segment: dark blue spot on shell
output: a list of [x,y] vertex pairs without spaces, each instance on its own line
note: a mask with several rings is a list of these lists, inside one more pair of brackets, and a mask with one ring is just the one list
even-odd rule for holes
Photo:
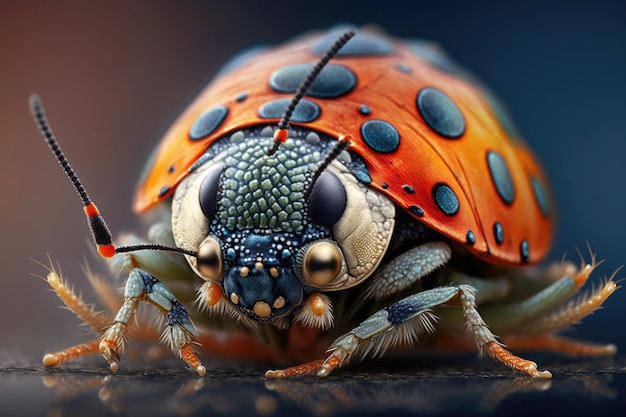
[[524,263],[527,263],[529,260],[529,255],[530,257],[529,250],[529,245],[527,241],[523,240],[520,244],[520,252],[521,258]]
[[236,100],[236,102],[240,103],[246,100],[248,96],[248,93],[244,92],[237,95]]
[[423,217],[424,215],[424,211],[420,207],[413,205],[412,205],[408,207],[408,210],[415,215],[419,217]]
[[226,257],[229,261],[233,261],[236,259],[237,255],[235,249],[231,248],[228,248],[226,252]]
[[158,197],[162,197],[170,191],[170,186],[168,186],[166,185],[161,188],[159,192]]
[[541,212],[544,217],[548,217],[550,213],[551,209],[550,199],[548,194],[542,182],[535,177],[531,175],[531,182],[535,200]]
[[352,152],[348,152],[349,156],[349,163],[344,161],[347,165],[351,173],[361,182],[368,185],[372,183],[372,178],[369,169],[363,160],[360,156]]
[[211,134],[224,120],[228,114],[228,109],[224,106],[216,106],[206,111],[200,115],[192,125],[189,132],[189,136],[191,140],[199,140]]
[[497,244],[502,244],[504,241],[504,230],[502,224],[499,222],[495,222],[493,226],[494,237]]
[[406,185],[406,184],[402,186],[403,191],[404,191],[409,194],[413,194],[415,193],[415,189],[409,185]]
[[216,78],[238,68],[242,66],[248,62],[261,52],[268,48],[264,46],[254,46],[246,49],[231,58],[219,71],[216,76]]
[[360,105],[358,108],[359,113],[366,116],[371,114],[371,108],[368,106],[364,105]]
[[[307,123],[315,120],[321,115],[321,109],[317,104],[309,100],[303,99],[296,105],[291,118],[291,122]],[[268,119],[281,118],[292,99],[279,99],[266,103],[259,108],[259,115],[261,118]]]
[[438,134],[446,138],[454,139],[459,137],[465,132],[465,120],[460,110],[457,106],[447,95],[436,89],[428,87],[421,90],[417,96],[416,102],[418,110],[428,125]]
[[388,122],[381,120],[369,120],[361,125],[361,133],[362,137],[368,146],[376,152],[385,153],[389,153],[394,151],[398,148],[400,141],[400,136],[397,130]]
[[365,184],[369,184],[373,181],[370,174],[366,167],[362,166],[354,168],[350,168],[351,173],[361,182]]
[[[305,95],[321,98],[333,98],[341,96],[351,91],[356,85],[356,76],[349,68],[336,64],[327,64],[314,80],[307,91]],[[307,64],[295,64],[284,67],[274,72],[270,79],[270,85],[273,90],[282,93],[295,93],[301,83],[312,69],[315,64],[311,63]]]
[[412,71],[413,70],[409,67],[402,64],[399,64],[395,66],[395,69],[403,73],[411,73]]
[[486,158],[488,167],[492,181],[497,192],[500,197],[505,203],[509,205],[513,203],[515,196],[515,189],[512,177],[509,169],[503,157],[498,153],[494,151],[489,151]]
[[381,186],[383,189],[388,189],[389,185],[386,183],[382,183]]
[[175,167],[174,165],[170,165],[168,168],[168,173],[170,173],[170,174],[174,172],[175,171]]
[[469,245],[474,245],[476,241],[476,237],[474,233],[470,230],[468,230],[466,234],[466,243]]
[[459,209],[459,202],[458,198],[455,193],[447,184],[443,183],[439,183],[434,186],[432,190],[433,198],[436,204],[441,211],[445,214],[449,216],[455,215]]
[[187,169],[188,172],[192,172],[194,171],[203,165],[213,157],[213,155],[208,153],[206,153],[202,155]]
[[[352,38],[338,51],[337,56],[372,55],[385,55],[391,53],[393,49],[392,44],[389,40],[381,36],[372,33],[362,32],[357,32],[355,36]],[[320,55],[324,55],[341,35],[346,31],[346,27],[329,31],[326,35],[314,44],[312,49],[315,54]]]

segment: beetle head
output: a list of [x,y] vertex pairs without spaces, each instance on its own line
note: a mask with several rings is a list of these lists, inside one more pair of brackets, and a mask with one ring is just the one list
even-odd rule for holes
[[[198,251],[196,256],[187,256],[188,261],[197,274],[208,282],[218,284],[223,292],[225,307],[256,321],[275,321],[308,314],[307,302],[313,295],[319,302],[321,293],[347,288],[360,282],[371,274],[382,258],[393,228],[393,204],[358,182],[346,163],[324,159],[335,150],[336,140],[304,129],[291,128],[289,140],[274,155],[267,155],[266,150],[272,142],[272,127],[244,129],[218,141],[209,148],[205,161],[180,184],[175,193],[172,210],[172,224],[176,245]],[[319,326],[326,326],[332,319],[328,298],[323,296],[328,308],[322,308]],[[302,316],[307,323],[313,320]]]

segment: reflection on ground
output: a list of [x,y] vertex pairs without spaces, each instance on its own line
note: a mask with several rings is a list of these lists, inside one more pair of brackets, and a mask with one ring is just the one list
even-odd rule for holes
[[555,378],[551,380],[537,380],[513,375],[507,371],[478,361],[467,369],[457,363],[453,368],[420,364],[417,370],[413,362],[410,369],[400,363],[386,364],[377,363],[344,370],[324,379],[301,377],[289,380],[268,380],[256,369],[243,372],[215,371],[205,378],[199,378],[186,370],[164,371],[139,371],[123,370],[113,375],[102,368],[64,368],[43,370],[36,368],[3,368],[0,373],[4,380],[10,374],[34,377],[40,384],[29,388],[29,392],[53,389],[54,397],[47,406],[47,416],[54,417],[88,414],[93,416],[106,415],[194,416],[198,415],[297,416],[358,415],[407,415],[414,414],[425,415],[538,415],[550,413],[577,415],[586,414],[603,415],[621,412],[626,408],[626,368],[614,362],[606,364],[591,363],[587,364],[574,363],[550,366]]

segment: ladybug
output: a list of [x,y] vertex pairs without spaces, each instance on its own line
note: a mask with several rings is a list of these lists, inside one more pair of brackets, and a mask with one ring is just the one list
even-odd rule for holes
[[[461,349],[475,344],[479,351],[521,373],[542,379],[552,375],[507,349],[539,349],[595,356],[615,354],[616,346],[577,342],[555,334],[596,310],[618,288],[612,277],[589,295],[572,300],[596,266],[595,260],[578,268],[567,262],[544,269],[530,266],[544,259],[551,247],[556,212],[545,173],[494,94],[434,44],[423,40],[399,40],[373,29],[334,28],[326,32],[310,34],[279,47],[247,51],[229,62],[173,125],[152,154],[138,184],[134,207],[137,213],[159,213],[146,238],[125,237],[122,245],[115,245],[106,224],[65,157],[49,127],[39,97],[30,98],[33,115],[51,149],[81,197],[99,254],[129,273],[114,316],[99,315],[74,294],[53,269],[47,279],[66,305],[94,329],[99,338],[44,357],[44,365],[51,366],[92,353],[102,353],[112,371],[118,370],[124,338],[140,303],[153,304],[166,319],[164,338],[193,371],[203,376],[206,371],[196,352],[198,343],[208,350],[236,357],[270,358],[289,367],[265,372],[275,378],[311,373],[323,376],[350,361],[393,350],[427,346],[437,349]],[[101,294],[109,291],[102,284],[95,288]]]

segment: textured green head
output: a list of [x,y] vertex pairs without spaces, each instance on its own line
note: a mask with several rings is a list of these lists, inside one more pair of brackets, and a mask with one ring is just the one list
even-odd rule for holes
[[242,129],[214,143],[177,190],[173,201],[172,214],[173,229],[177,245],[197,251],[198,257],[188,257],[190,266],[211,285],[219,285],[225,296],[220,308],[237,312],[256,321],[270,321],[281,328],[286,320],[299,320],[320,327],[327,327],[332,321],[330,299],[322,293],[356,285],[372,273],[384,253],[393,228],[394,205],[357,179],[365,177],[363,162],[346,152],[338,152],[337,140],[321,133],[299,128],[290,128],[290,138],[271,156],[267,151],[272,145],[273,126]]

